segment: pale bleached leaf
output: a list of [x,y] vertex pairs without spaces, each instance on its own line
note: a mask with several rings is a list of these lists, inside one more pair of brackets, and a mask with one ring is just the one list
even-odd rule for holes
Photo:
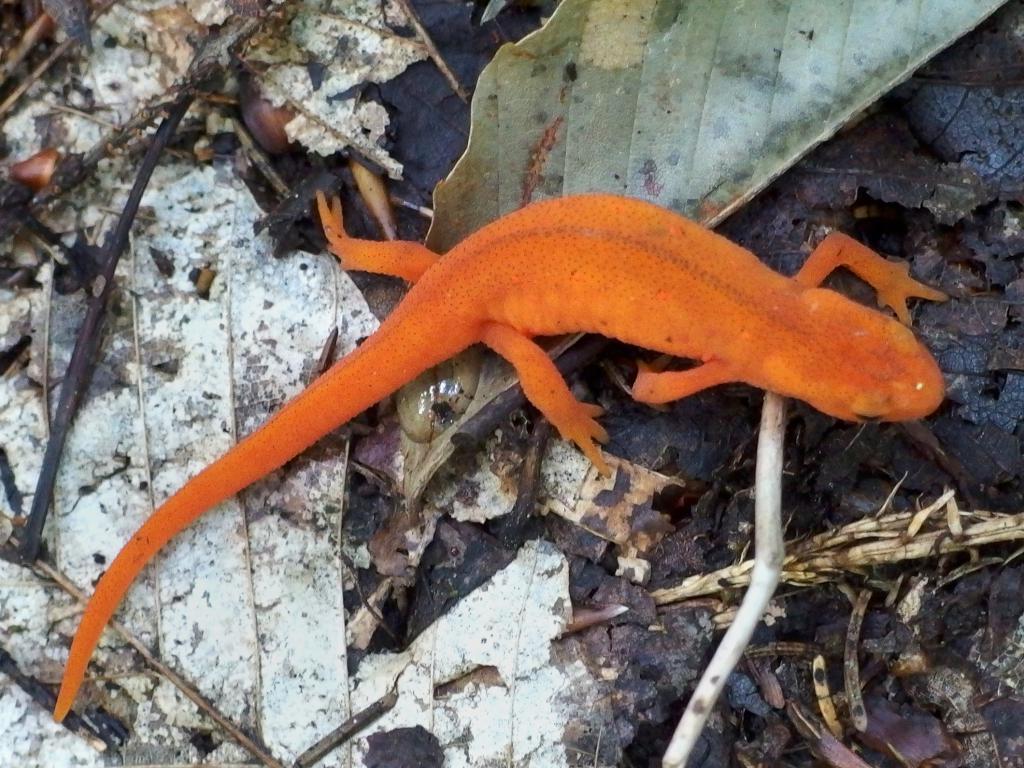
[[[270,238],[252,233],[261,210],[231,169],[171,164],[158,168],[144,201],[145,213],[118,275],[121,285],[107,325],[103,357],[68,441],[56,487],[50,547],[58,566],[86,591],[154,507],[307,384],[330,330],[340,328],[340,354],[373,331],[377,323],[354,284],[328,254],[273,257]],[[348,694],[341,564],[338,539],[345,472],[344,443],[329,439],[276,475],[207,514],[168,546],[133,588],[119,617],[169,664],[198,686],[219,711],[261,736],[275,755],[297,755],[348,714]],[[4,444],[28,449],[12,466],[27,507],[45,436],[41,398],[27,376],[43,377],[40,361],[48,359],[51,380],[64,368],[80,317],[81,296],[52,297],[44,287],[4,306],[0,326],[18,328],[31,311],[34,326],[51,332],[36,334],[32,368],[2,381],[0,422],[13,427]],[[147,755],[146,762],[189,763],[200,759],[186,729],[209,727],[204,716],[165,683],[158,683],[110,632],[96,655],[95,671],[112,675],[118,684],[102,696],[108,706],[126,718],[134,734],[128,750]],[[55,680],[79,614],[52,588],[40,605],[38,579],[24,574],[16,589],[0,592],[0,616],[25,615],[22,605],[34,605],[36,626],[15,649],[19,662]],[[197,268],[216,273],[208,299],[198,295],[191,274]],[[112,180],[115,190],[98,191],[120,206],[124,185]],[[161,273],[157,262],[174,264],[173,274]]]
[[30,156],[45,147],[54,147],[64,154],[83,153],[93,148],[112,127],[124,123],[144,105],[163,96],[185,71],[195,52],[193,42],[201,33],[201,28],[183,7],[166,5],[117,3],[96,17],[90,27],[92,48],[76,47],[75,87],[68,87],[68,71],[60,67],[48,71],[46,79],[38,80],[0,124],[7,157],[20,159]]
[[608,705],[601,705],[600,685],[585,664],[568,650],[558,654],[555,642],[572,616],[568,588],[568,561],[549,542],[538,541],[525,544],[516,560],[462,600],[450,612],[425,629],[404,653],[367,656],[360,665],[353,697],[353,709],[362,709],[394,688],[400,694],[396,706],[357,739],[353,750],[354,766],[363,766],[368,735],[418,724],[432,733],[443,746],[447,768],[468,768],[485,765],[511,765],[536,768],[557,768],[574,764],[565,734],[574,724],[584,720],[596,731],[602,723],[610,725]]
[[401,165],[390,156],[381,144],[389,120],[386,109],[377,102],[362,98],[359,85],[390,80],[411,64],[426,57],[426,48],[416,40],[395,34],[386,15],[384,3],[367,0],[328,0],[293,6],[287,25],[272,28],[256,39],[246,52],[246,60],[262,70],[259,79],[265,96],[276,106],[287,106],[296,115],[285,127],[290,139],[319,154],[326,155],[351,147],[386,170],[394,179],[401,176]]

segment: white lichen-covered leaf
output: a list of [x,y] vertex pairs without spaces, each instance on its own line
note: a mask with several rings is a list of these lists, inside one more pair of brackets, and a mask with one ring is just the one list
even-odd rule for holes
[[[269,237],[253,235],[260,209],[231,169],[184,165],[164,165],[155,172],[131,246],[119,269],[120,288],[112,301],[101,359],[68,441],[55,491],[50,546],[58,567],[86,591],[152,509],[308,383],[326,337],[337,326],[341,354],[375,329],[376,322],[358,290],[329,255],[294,254],[275,259]],[[349,712],[341,567],[337,538],[345,473],[343,443],[326,441],[281,472],[207,514],[174,541],[135,585],[119,618],[205,694],[219,711],[261,736],[275,755],[297,755]],[[47,359],[51,381],[64,370],[81,316],[82,295],[56,296],[45,287],[15,295],[0,307],[0,331],[12,334],[34,328],[31,366],[0,381],[0,418],[15,480],[24,498],[21,511],[0,500],[4,515],[19,513],[29,505],[46,433],[38,381]],[[208,720],[167,683],[154,680],[111,632],[106,634],[93,669],[119,683],[100,695],[106,705],[128,719],[133,735],[126,753],[183,765],[203,757],[189,741],[191,729],[209,729]],[[52,586],[43,591],[30,572],[11,568],[19,579],[0,592],[0,639],[25,670],[56,681],[78,614]],[[121,205],[127,186],[117,174],[95,189],[93,205]],[[198,268],[216,273],[208,299],[198,295],[191,274]],[[10,746],[0,734],[0,755]]]
[[[97,768],[109,764],[95,749],[84,740],[55,723],[49,713],[42,710],[4,675],[0,674],[0,766],[7,768],[30,768],[59,765],[63,768]],[[59,756],[60,762],[43,763],[39,757],[43,755]],[[0,580],[5,578],[8,567],[0,563]]]
[[186,0],[185,7],[196,21],[205,25],[220,25],[231,16],[232,10],[229,2],[225,0]]
[[[603,477],[574,445],[562,439],[551,439],[541,464],[539,500],[545,513],[553,513],[616,545],[624,553],[648,552],[671,529],[653,507],[654,496],[671,483],[679,481],[609,454],[605,457],[614,471],[610,477]],[[502,449],[500,436],[492,436],[472,458],[472,465],[467,461],[460,462],[457,467],[442,467],[427,488],[424,499],[429,510],[461,521],[482,523],[509,514],[516,502],[521,465],[519,454],[509,455],[507,462],[500,459],[508,453]]]
[[431,732],[443,746],[447,768],[467,768],[484,765],[509,765],[554,768],[570,764],[565,735],[572,722],[599,720],[599,707],[594,706],[598,684],[581,660],[557,654],[555,642],[571,617],[567,560],[549,542],[537,541],[526,544],[512,563],[460,602],[448,613],[425,630],[404,653],[365,657],[360,667],[352,697],[353,710],[362,709],[394,688],[399,694],[396,706],[361,735],[353,749],[354,765],[362,767],[369,734],[419,725]]
[[384,4],[367,0],[328,0],[297,5],[283,35],[280,30],[260,37],[246,52],[246,59],[263,70],[259,78],[265,96],[276,106],[286,105],[297,116],[284,127],[290,139],[319,154],[326,155],[351,147],[383,168],[394,178],[400,177],[401,167],[381,145],[388,122],[387,112],[380,104],[362,99],[358,86],[364,83],[386,81],[398,75],[411,64],[426,57],[426,50],[420,42],[396,34],[388,24]]
[[144,105],[161,97],[185,71],[195,52],[192,41],[201,36],[202,28],[182,7],[153,0],[138,0],[128,3],[117,3],[96,17],[90,27],[92,45],[89,51],[76,47],[72,75],[63,67],[55,67],[34,84],[6,117],[0,129],[10,158],[26,158],[45,147],[57,148],[62,154],[83,153],[92,148],[110,129],[125,122]]

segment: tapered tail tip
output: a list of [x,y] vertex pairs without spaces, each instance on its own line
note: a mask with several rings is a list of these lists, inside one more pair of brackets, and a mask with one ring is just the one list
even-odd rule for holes
[[67,685],[62,683],[57,699],[53,715],[54,719],[57,723],[61,723],[65,718],[69,712],[74,698],[74,693],[67,690]]

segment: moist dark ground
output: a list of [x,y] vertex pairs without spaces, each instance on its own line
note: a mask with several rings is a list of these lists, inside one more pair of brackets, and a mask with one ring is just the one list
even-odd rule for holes
[[[1024,5],[1013,3],[795,166],[719,229],[783,273],[793,274],[826,231],[841,230],[881,252],[910,262],[913,275],[951,295],[945,304],[916,304],[913,327],[939,360],[949,389],[947,402],[917,430],[890,424],[846,425],[794,403],[788,434],[784,504],[788,541],[817,534],[876,514],[898,483],[890,510],[912,510],[952,487],[962,508],[1019,513],[1022,505],[1024,414],[1024,259],[1024,91],[1021,87]],[[759,628],[753,643],[759,654],[734,673],[693,765],[809,765],[827,752],[826,765],[855,765],[854,747],[870,765],[1024,766],[1024,700],[1020,697],[1021,591],[1024,570],[1010,544],[975,552],[978,568],[963,568],[973,555],[963,554],[878,566],[807,589],[781,588],[781,615]],[[707,607],[656,609],[648,590],[735,563],[751,531],[753,455],[761,394],[743,387],[719,388],[658,411],[632,403],[608,377],[610,367],[629,380],[638,351],[615,344],[573,378],[588,399],[605,405],[610,453],[679,479],[686,491],[654,500],[671,527],[651,553],[652,581],[642,588],[614,576],[615,559],[596,538],[552,516],[527,525],[518,537],[546,536],[571,557],[573,605],[627,604],[631,611],[566,641],[618,674],[609,688],[617,724],[600,745],[600,764],[656,765],[700,669],[713,648],[706,629]],[[513,551],[501,526],[446,523],[418,568],[406,605],[390,604],[385,616],[406,640],[511,559]],[[466,116],[423,63],[380,90],[383,101],[396,110],[395,149],[421,199],[457,155],[444,136],[418,130],[426,113],[404,97],[418,91],[439,94],[431,108]],[[829,753],[828,737],[799,730],[784,703],[793,703],[821,723],[810,674],[813,655],[825,657],[829,687],[841,697],[844,649],[854,594],[864,588],[874,593],[863,622],[858,659],[870,727],[857,736],[841,703],[838,716],[846,731]],[[384,524],[396,504],[373,483],[359,480],[350,505],[349,532],[366,537]],[[456,39],[469,60],[458,14],[425,12],[445,53]],[[873,292],[850,275],[838,274],[828,284],[873,306]],[[527,410],[506,431],[525,451],[535,414]],[[579,764],[593,764],[594,733],[573,745],[590,754]],[[361,575],[365,594],[380,578],[369,570]],[[513,12],[502,23],[526,23],[530,17]]]

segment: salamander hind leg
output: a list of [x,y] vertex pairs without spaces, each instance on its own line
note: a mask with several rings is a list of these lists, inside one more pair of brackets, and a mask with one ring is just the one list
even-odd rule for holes
[[684,398],[704,389],[720,384],[736,380],[736,377],[724,362],[716,360],[711,360],[691,369],[683,371],[657,372],[642,362],[638,362],[638,374],[632,389],[633,398],[639,402],[650,404],[662,404]]
[[943,301],[948,298],[945,294],[910,277],[908,263],[889,261],[864,245],[844,234],[834,232],[825,238],[811,254],[801,269],[793,278],[800,284],[807,287],[818,287],[836,268],[845,267],[874,288],[877,292],[879,305],[891,307],[901,322],[909,325],[910,317],[906,302],[911,296],[934,301]]
[[339,260],[344,269],[369,272],[397,277],[412,283],[416,282],[426,270],[435,264],[439,257],[424,246],[410,241],[375,241],[349,237],[344,230],[341,202],[336,196],[329,206],[323,193],[318,191],[316,196],[318,211],[329,249]]
[[520,379],[527,398],[559,431],[562,437],[575,443],[602,474],[609,475],[609,468],[595,442],[606,442],[607,432],[595,420],[603,411],[599,406],[578,401],[572,394],[560,372],[545,352],[534,342],[511,327],[491,322],[484,329],[481,341],[513,365]]

